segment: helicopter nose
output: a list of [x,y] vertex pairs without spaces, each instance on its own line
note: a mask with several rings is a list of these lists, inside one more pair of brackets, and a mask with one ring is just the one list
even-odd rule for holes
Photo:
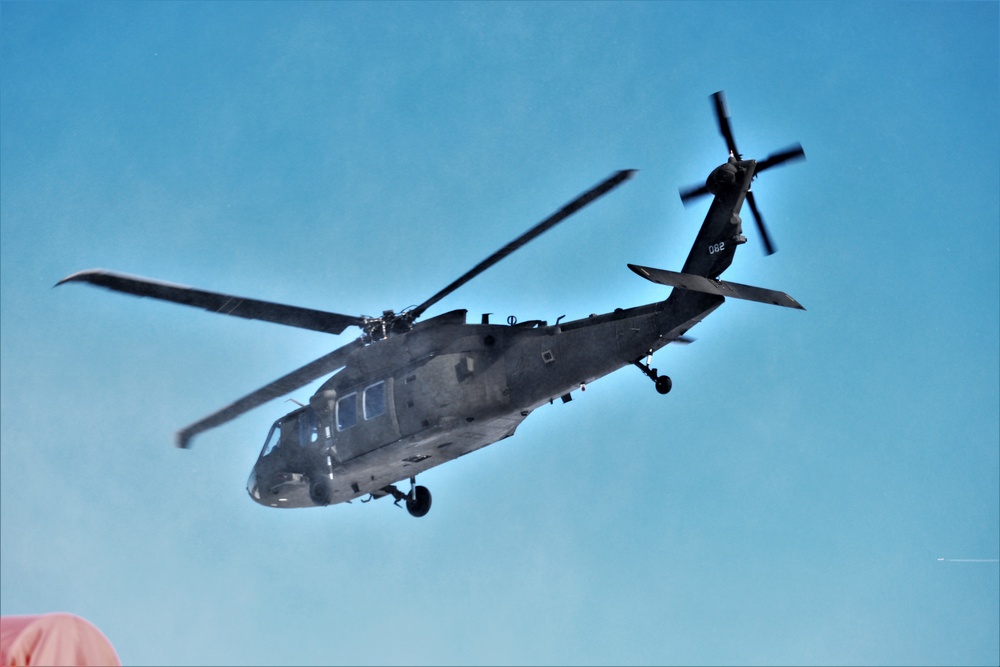
[[250,474],[247,483],[247,489],[250,496],[256,500],[260,501],[260,496],[257,482],[256,469],[253,469]]

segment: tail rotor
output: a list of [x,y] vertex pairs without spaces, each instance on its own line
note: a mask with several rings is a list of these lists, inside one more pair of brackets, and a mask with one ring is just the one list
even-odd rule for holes
[[[730,164],[743,163],[743,156],[739,153],[731,127],[729,112],[724,93],[720,90],[711,96],[720,133],[725,141],[730,154]],[[745,164],[754,164],[753,178],[765,170],[788,162],[805,159],[805,154],[800,144],[796,143],[788,147],[773,153],[760,162]],[[759,211],[752,191],[748,191],[746,198],[764,246],[765,255],[770,255],[777,251]],[[685,207],[698,198],[713,193],[707,181],[705,184],[688,187],[680,190],[680,197]]]

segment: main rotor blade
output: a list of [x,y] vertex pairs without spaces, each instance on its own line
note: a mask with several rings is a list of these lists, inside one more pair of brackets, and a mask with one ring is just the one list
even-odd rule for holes
[[770,255],[775,253],[776,249],[772,242],[766,227],[757,207],[755,201],[752,191],[747,193],[746,200],[749,205],[765,247],[765,254]]
[[711,96],[713,101],[720,131],[726,142],[729,150],[738,160],[742,158],[738,152],[730,124],[730,118],[725,98],[723,91],[718,91]]
[[229,421],[273,399],[289,393],[323,376],[331,373],[344,366],[350,354],[365,345],[359,338],[308,364],[241,398],[218,411],[178,431],[176,435],[176,446],[180,448],[189,448],[193,436]]
[[791,160],[805,159],[805,154],[803,148],[797,143],[780,151],[771,154],[764,160],[757,163],[755,173],[759,173],[764,170]]
[[414,319],[440,300],[475,277],[587,205],[609,192],[634,175],[635,170],[621,170],[567,204],[558,211],[497,251],[410,312],[410,317]]
[[222,294],[171,283],[99,269],[80,271],[61,280],[55,286],[70,282],[84,282],[140,297],[149,297],[200,308],[213,312],[249,319],[266,321],[333,334],[341,334],[348,326],[363,326],[364,318]]

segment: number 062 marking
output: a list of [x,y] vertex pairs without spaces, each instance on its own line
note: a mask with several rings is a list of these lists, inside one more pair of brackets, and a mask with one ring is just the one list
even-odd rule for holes
[[719,243],[710,245],[708,249],[709,254],[716,254],[722,252],[725,248],[725,243],[720,241]]

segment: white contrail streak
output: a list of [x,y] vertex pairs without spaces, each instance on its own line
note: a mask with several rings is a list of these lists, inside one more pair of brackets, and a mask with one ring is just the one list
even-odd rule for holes
[[937,558],[938,562],[950,562],[973,563],[1000,563],[1000,559],[955,559]]

